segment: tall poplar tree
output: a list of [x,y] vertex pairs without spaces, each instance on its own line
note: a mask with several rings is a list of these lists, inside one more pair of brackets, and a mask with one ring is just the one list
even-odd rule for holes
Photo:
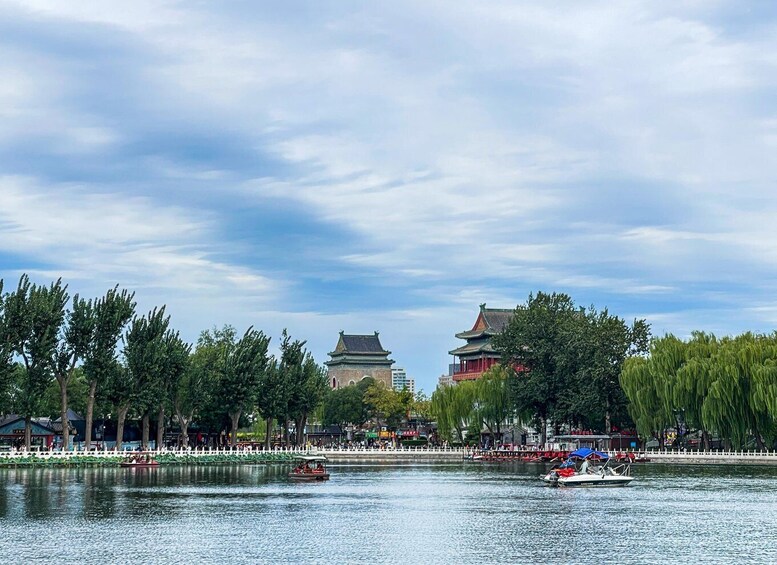
[[71,308],[65,318],[65,324],[59,331],[59,342],[53,362],[54,370],[54,375],[59,386],[62,429],[62,445],[64,450],[69,448],[69,442],[68,389],[77,364],[87,353],[92,337],[94,326],[93,305],[92,300],[81,299],[77,293],[73,298]]
[[40,408],[48,383],[53,379],[54,359],[57,346],[58,332],[64,321],[68,294],[60,279],[46,286],[31,284],[26,273],[20,279],[17,289],[5,298],[4,311],[6,319],[6,335],[15,353],[21,357],[25,369],[21,376],[20,389],[17,399],[17,407],[20,413],[25,419],[25,447],[28,451],[31,446],[31,420]]
[[169,316],[165,316],[165,306],[159,308],[155,308],[145,316],[134,318],[127,333],[125,340],[124,355],[134,390],[133,400],[142,416],[142,448],[147,451],[149,444],[149,425],[150,411],[158,405],[159,391],[159,374],[164,370],[165,358],[165,337],[169,324]]
[[134,292],[121,290],[116,286],[106,292],[104,296],[94,302],[92,314],[92,329],[89,343],[84,356],[84,369],[89,387],[86,412],[85,445],[88,450],[91,446],[91,438],[96,397],[100,389],[106,389],[116,377],[117,371],[118,343],[126,326],[132,318],[135,311]]
[[237,442],[237,432],[241,415],[254,407],[255,396],[259,383],[267,369],[268,361],[267,351],[270,339],[261,332],[250,327],[243,336],[227,353],[219,386],[219,392],[223,407],[229,416],[231,424],[230,446],[235,447]]

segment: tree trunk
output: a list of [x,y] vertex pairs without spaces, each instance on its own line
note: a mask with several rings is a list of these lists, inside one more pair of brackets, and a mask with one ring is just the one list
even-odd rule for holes
[[284,417],[283,424],[283,429],[284,445],[288,448],[290,444],[289,439],[288,423],[288,419]]
[[123,445],[123,437],[125,421],[127,413],[128,413],[129,405],[129,404],[119,407],[118,412],[117,422],[116,445],[116,450],[118,451],[122,449]]
[[269,416],[266,420],[266,426],[265,449],[269,450],[271,446],[271,437],[273,418]]
[[182,448],[186,449],[188,446],[188,427],[190,419],[179,417],[179,423],[181,427],[181,432]]
[[304,414],[297,419],[296,418],[295,424],[297,428],[296,431],[296,441],[298,446],[303,445],[305,440],[304,435],[304,430],[306,425],[307,415],[308,414]]
[[31,417],[26,415],[25,420],[25,433],[24,435],[25,449],[28,453],[31,448]]
[[156,449],[159,450],[163,447],[164,439],[164,430],[165,428],[164,423],[165,411],[164,404],[160,404],[158,415],[157,425],[156,442]]
[[609,410],[609,408],[606,412],[605,417],[605,434],[610,435],[612,431],[611,418],[611,414]]
[[68,450],[69,446],[69,421],[67,415],[68,408],[67,379],[58,377],[57,380],[60,386],[61,398],[61,411],[62,433],[62,451]]
[[710,448],[710,435],[708,431],[706,430],[702,430],[701,438],[702,448],[703,451],[708,451]]
[[87,407],[85,427],[85,436],[84,440],[87,451],[91,448],[91,441],[93,421],[93,415],[97,382],[92,380],[89,384],[89,394],[87,403]]
[[231,430],[230,447],[236,447],[237,441],[237,434],[239,422],[241,411],[238,411],[234,413],[230,413],[230,417],[232,425]]
[[540,421],[540,448],[544,450],[547,440],[547,423],[544,417]]
[[148,412],[145,412],[142,418],[142,450],[147,451],[149,447],[150,423],[150,416]]

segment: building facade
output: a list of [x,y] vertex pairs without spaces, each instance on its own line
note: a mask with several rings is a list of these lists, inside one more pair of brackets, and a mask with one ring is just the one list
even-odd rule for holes
[[470,330],[455,334],[457,338],[465,340],[466,344],[449,352],[455,359],[454,365],[458,365],[452,376],[453,381],[476,380],[486,371],[500,361],[500,356],[493,348],[491,341],[494,336],[500,333],[508,325],[514,314],[514,310],[508,309],[492,309],[486,308],[486,304],[481,304],[479,314],[474,324]]
[[346,334],[341,330],[335,350],[329,353],[330,360],[325,363],[328,368],[330,386],[335,389],[357,383],[365,378],[370,377],[390,388],[392,387],[392,367],[394,360],[388,358],[391,352],[383,348],[380,342],[378,331],[371,335],[356,335]]

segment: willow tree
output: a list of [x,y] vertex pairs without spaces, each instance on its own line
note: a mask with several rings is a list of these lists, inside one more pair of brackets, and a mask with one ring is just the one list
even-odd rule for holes
[[751,375],[752,382],[751,389],[751,404],[756,411],[767,415],[767,420],[770,425],[772,446],[774,442],[775,427],[777,426],[777,333],[772,333],[768,338],[768,351],[762,363],[754,369]]
[[672,389],[672,405],[682,410],[684,414],[686,423],[699,429],[701,433],[702,448],[706,450],[710,448],[710,433],[704,422],[703,413],[703,407],[711,386],[715,379],[715,360],[719,347],[718,341],[714,335],[701,332],[692,332],[692,338],[685,344],[685,362],[676,372],[676,376]]
[[775,430],[774,415],[769,412],[767,403],[761,402],[760,388],[756,376],[774,363],[776,351],[769,338],[746,333],[735,338],[724,338],[720,343],[720,350],[716,357],[714,379],[709,388],[709,393],[703,405],[703,418],[709,427],[714,427],[723,437],[728,438],[735,447],[742,449],[746,447],[751,433],[759,449],[765,449],[765,443],[774,440]]
[[438,388],[433,394],[431,400],[431,410],[438,423],[438,429],[443,436],[454,441],[453,435],[454,430],[459,441],[463,443],[465,438],[465,430],[470,427],[475,415],[476,385],[474,381],[463,381],[454,386],[446,386]]
[[641,357],[633,357],[625,360],[620,379],[621,386],[629,400],[629,412],[636,425],[640,437],[645,438],[653,436],[658,437],[671,420],[671,412],[667,411],[665,402],[659,392],[662,387],[651,367],[651,360]]
[[502,365],[496,365],[484,373],[481,378],[475,381],[477,407],[476,412],[480,420],[488,429],[495,443],[501,436],[501,426],[515,414],[515,407],[511,397],[509,380],[514,374]]

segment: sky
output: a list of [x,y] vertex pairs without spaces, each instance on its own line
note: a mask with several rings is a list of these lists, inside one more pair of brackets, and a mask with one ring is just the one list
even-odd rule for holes
[[608,309],[624,319],[646,318],[655,334],[773,332],[777,320],[777,6],[770,2],[473,2],[427,1],[151,2],[0,0],[0,277],[12,288],[23,272],[39,283],[62,277],[72,293],[97,297],[116,284],[135,291],[139,313],[166,303],[173,327],[192,342],[202,330],[230,323],[241,331],[252,324],[277,340],[284,327],[323,363],[341,331],[359,334],[377,332],[394,360],[428,393],[452,360],[447,352],[463,343],[453,335],[473,325],[480,304],[511,309],[537,291],[568,293],[577,304]]

